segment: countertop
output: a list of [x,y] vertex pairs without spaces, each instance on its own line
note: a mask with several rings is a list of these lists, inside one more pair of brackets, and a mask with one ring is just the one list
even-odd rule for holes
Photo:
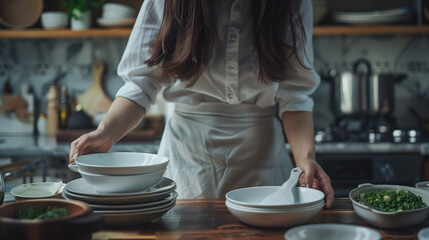
[[[169,239],[255,239],[285,240],[284,235],[288,228],[272,229],[259,228],[250,226],[241,222],[230,213],[225,205],[224,200],[177,200],[177,205],[158,220],[152,223],[136,227],[125,227],[113,229],[107,228],[99,232],[93,234],[93,240],[134,239],[154,239],[158,240]],[[429,219],[428,219],[416,226],[404,229],[382,229],[369,225],[354,212],[351,202],[348,198],[336,198],[331,209],[324,209],[307,224],[328,223],[339,223],[359,225],[371,228],[376,230],[381,234],[383,239],[417,239],[417,232],[429,225]]]
[[[38,157],[42,156],[45,157],[65,157],[69,155],[70,143],[64,142],[57,142],[56,137],[38,136],[0,136],[0,158],[9,157],[29,157],[27,156]],[[425,156],[429,156],[429,142],[411,143],[371,143],[345,142],[340,142],[338,143],[317,143],[315,147],[316,153],[323,154],[338,154],[361,153],[365,154],[402,153],[407,153],[420,154]],[[120,142],[114,145],[111,151],[127,151],[156,153],[159,145],[159,140],[154,141],[130,142]],[[287,144],[286,148],[290,149]]]

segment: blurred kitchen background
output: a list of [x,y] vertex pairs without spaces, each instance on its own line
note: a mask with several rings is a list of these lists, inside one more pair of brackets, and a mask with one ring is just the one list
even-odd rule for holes
[[[314,20],[314,33],[313,40],[315,67],[322,79],[320,87],[314,94],[315,107],[314,111],[316,152],[321,163],[331,176],[336,187],[337,194],[346,193],[359,182],[391,182],[408,185],[429,178],[425,163],[429,150],[429,0],[381,0],[375,1],[313,0]],[[0,119],[0,155],[5,165],[12,164],[16,160],[29,162],[33,159],[48,159],[48,175],[68,180],[74,176],[66,169],[68,144],[75,137],[91,128],[87,125],[59,127],[52,137],[44,137],[46,130],[37,122],[50,120],[42,117],[49,114],[49,91],[52,85],[56,85],[58,107],[61,103],[61,91],[67,94],[67,104],[71,110],[67,116],[82,119],[82,113],[76,115],[76,97],[88,90],[94,80],[94,63],[101,61],[105,68],[102,77],[102,90],[111,100],[123,82],[117,75],[116,69],[126,45],[132,24],[133,14],[114,22],[106,22],[107,10],[102,6],[92,11],[92,26],[87,30],[70,30],[70,24],[63,28],[45,30],[46,26],[39,18],[29,26],[15,28],[9,24],[0,24],[0,92],[4,95],[30,96],[34,104],[27,105],[27,110],[33,114],[28,125],[6,111]],[[128,137],[129,141],[119,144],[116,150],[145,151],[156,152],[163,122],[175,108],[160,99],[150,112],[149,122],[143,122],[136,133]],[[59,1],[44,0],[42,12],[66,10]],[[137,12],[142,2],[136,0],[106,1],[106,3],[123,3]],[[7,4],[8,0],[4,0],[0,9],[0,18],[13,4]],[[366,79],[368,86],[362,87],[356,79],[346,79],[350,76]],[[103,114],[90,114],[94,126]],[[368,72],[368,62],[372,72],[371,77],[364,74]],[[55,163],[49,159],[61,159]],[[354,69],[354,65],[365,61]]]

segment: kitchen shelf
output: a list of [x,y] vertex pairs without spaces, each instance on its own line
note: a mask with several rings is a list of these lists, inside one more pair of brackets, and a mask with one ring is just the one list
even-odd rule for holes
[[330,26],[315,26],[313,34],[318,36],[327,35],[376,35],[399,34],[429,34],[429,25],[425,26],[409,25],[369,25],[351,26],[347,25],[335,26]]
[[[7,39],[5,38],[14,39],[30,39],[53,38],[119,38],[128,37],[131,32],[131,28],[111,28],[107,29],[101,28],[89,29],[91,30],[73,31],[68,29],[60,30],[55,30],[31,29],[32,28],[24,30],[16,30],[0,29],[0,38]],[[314,26],[314,36],[333,35],[375,35],[398,34],[429,34],[429,25],[425,26],[407,25],[379,25],[357,26],[350,26],[346,25],[336,26]]]
[[53,30],[36,29],[16,30],[10,30],[0,29],[0,38],[21,39],[30,39],[53,38],[115,38],[128,37],[131,32],[131,28],[111,28],[107,29],[99,28],[78,31],[74,31],[69,29]]

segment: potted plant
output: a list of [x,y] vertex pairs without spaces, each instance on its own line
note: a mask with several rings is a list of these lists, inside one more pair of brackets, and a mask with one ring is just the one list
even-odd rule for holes
[[98,8],[103,4],[105,0],[61,0],[63,6],[66,8],[67,12],[71,19],[71,30],[82,30],[91,28],[92,19],[91,15],[91,11]]

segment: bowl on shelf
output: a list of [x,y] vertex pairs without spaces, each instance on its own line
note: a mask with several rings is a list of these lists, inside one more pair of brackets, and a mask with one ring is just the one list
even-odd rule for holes
[[41,16],[41,26],[45,29],[60,29],[65,28],[68,26],[68,22],[69,18],[66,12],[58,11],[50,11],[46,12],[43,12]]
[[[91,208],[85,203],[80,201],[59,199],[39,199],[35,200],[30,200],[14,202],[0,207],[0,239],[23,239],[40,240],[69,239],[91,239],[93,232],[101,230],[103,226],[103,216],[92,212]],[[45,212],[49,205],[67,209],[68,215],[55,218],[35,220],[20,219],[15,215],[19,211],[31,208],[40,208],[41,212]]]
[[30,27],[36,23],[39,19],[43,9],[44,5],[44,0],[14,0],[12,1],[0,1],[0,24],[8,28],[15,29],[24,29]]

